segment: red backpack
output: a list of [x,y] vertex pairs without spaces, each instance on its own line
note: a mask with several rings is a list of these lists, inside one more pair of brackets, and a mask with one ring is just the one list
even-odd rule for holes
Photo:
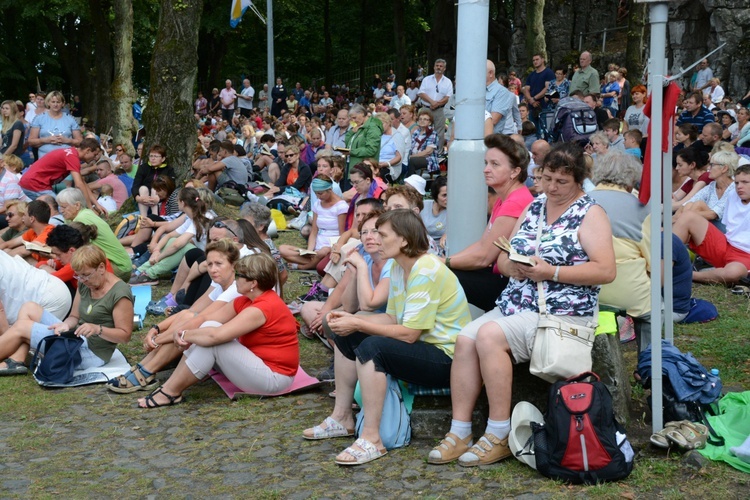
[[623,428],[615,419],[611,395],[597,375],[591,372],[586,372],[579,375],[553,384],[550,390],[549,402],[544,424],[532,423],[533,436],[537,470],[545,476],[575,484],[592,484],[623,479],[632,472],[634,453]]

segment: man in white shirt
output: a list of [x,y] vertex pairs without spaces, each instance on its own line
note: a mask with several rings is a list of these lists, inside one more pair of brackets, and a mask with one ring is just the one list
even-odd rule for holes
[[237,96],[235,89],[233,89],[231,80],[227,79],[225,83],[225,88],[220,93],[220,97],[222,116],[223,120],[224,120],[231,124],[235,106],[235,100]]
[[406,94],[410,99],[412,103],[416,102],[419,97],[419,89],[417,86],[417,81],[413,80],[409,82],[409,87],[410,88],[406,89]]
[[405,93],[405,88],[400,84],[397,88],[396,93],[397,95],[393,98],[391,100],[390,104],[392,109],[399,110],[401,106],[406,105],[410,105],[412,102],[410,98]]
[[377,86],[376,87],[373,91],[373,96],[375,100],[380,99],[382,99],[385,94],[386,90],[383,86],[382,82],[378,82]]
[[264,84],[263,89],[259,93],[259,108],[261,112],[269,109],[268,96],[269,96],[268,89],[268,84]]
[[693,91],[701,91],[705,94],[709,93],[710,86],[709,82],[713,77],[713,73],[708,63],[707,59],[703,59],[699,64],[694,86],[693,87]]
[[428,76],[423,79],[419,91],[419,97],[427,107],[429,107],[433,115],[433,122],[435,131],[438,135],[438,153],[442,152],[443,146],[445,142],[445,119],[444,108],[453,93],[453,86],[451,80],[444,76],[447,62],[443,59],[437,59],[434,64],[434,73]]
[[326,140],[325,149],[337,155],[341,155],[342,154],[334,149],[339,148],[345,148],[345,136],[350,127],[349,117],[349,113],[347,109],[342,109],[337,112],[336,124],[330,130],[326,132]]
[[241,92],[237,95],[238,99],[238,107],[240,111],[241,116],[250,118],[250,112],[253,108],[253,100],[255,92],[253,87],[250,85],[250,81],[247,78],[243,80],[243,88]]
[[408,159],[411,148],[412,137],[408,128],[401,123],[399,110],[393,108],[387,111],[392,120],[392,128],[402,136],[404,141],[404,150],[402,153],[402,164],[405,168],[408,162]]

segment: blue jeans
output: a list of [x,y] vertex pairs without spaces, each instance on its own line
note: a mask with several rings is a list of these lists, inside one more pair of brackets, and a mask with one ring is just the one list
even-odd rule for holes
[[37,192],[28,190],[23,188],[22,189],[23,191],[32,201],[43,195],[50,195],[54,197],[55,197],[55,192],[51,190],[45,190]]
[[[39,323],[34,323],[31,333],[30,346],[33,349],[38,349],[39,344],[44,337],[55,334],[48,327],[52,325],[60,323],[60,320],[45,310],[41,318]],[[88,345],[86,337],[79,337],[84,341],[80,348],[81,360],[80,365],[76,366],[77,371],[102,366],[106,363],[91,351]]]
[[[437,346],[420,341],[409,343],[391,338],[370,335],[360,332],[356,332],[346,336],[331,335],[336,345],[344,356],[351,360],[357,359],[364,364],[371,360],[374,362],[376,371],[386,373],[398,379],[410,383],[430,387],[449,387],[452,359]],[[330,335],[330,328],[325,332]]]

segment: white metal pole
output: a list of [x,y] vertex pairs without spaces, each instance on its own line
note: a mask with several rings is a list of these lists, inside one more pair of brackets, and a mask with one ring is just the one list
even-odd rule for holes
[[487,189],[482,172],[484,165],[484,118],[486,87],[486,58],[488,42],[489,0],[459,0],[458,7],[456,90],[455,139],[449,151],[448,192],[448,255],[459,252],[480,238],[486,224],[487,198]]
[[270,111],[270,105],[271,101],[270,94],[275,85],[274,49],[274,31],[273,27],[274,23],[273,14],[273,0],[267,0],[267,11],[266,15],[267,37],[267,79],[269,92],[268,99],[269,113]]
[[[665,50],[666,44],[666,26],[668,15],[668,6],[665,2],[651,3],[650,10],[651,35],[650,52],[649,82],[652,90],[651,95],[652,125],[649,137],[651,144],[650,156],[651,166],[651,255],[652,269],[657,269],[661,259],[661,247],[660,236],[663,221],[671,224],[671,209],[669,214],[663,212],[662,197],[662,133],[663,127],[670,124],[664,124],[662,119],[663,101],[663,85],[666,66]],[[651,304],[652,384],[652,426],[655,433],[663,428],[662,391],[662,367],[661,334],[662,317],[661,308],[661,272],[651,272]],[[671,161],[669,165],[671,171]]]

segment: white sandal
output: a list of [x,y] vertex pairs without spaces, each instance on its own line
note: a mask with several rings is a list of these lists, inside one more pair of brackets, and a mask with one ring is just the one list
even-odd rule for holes
[[340,423],[329,416],[324,421],[325,427],[318,425],[303,431],[303,438],[309,440],[319,440],[342,437],[349,437],[354,435],[354,429],[347,429]]

